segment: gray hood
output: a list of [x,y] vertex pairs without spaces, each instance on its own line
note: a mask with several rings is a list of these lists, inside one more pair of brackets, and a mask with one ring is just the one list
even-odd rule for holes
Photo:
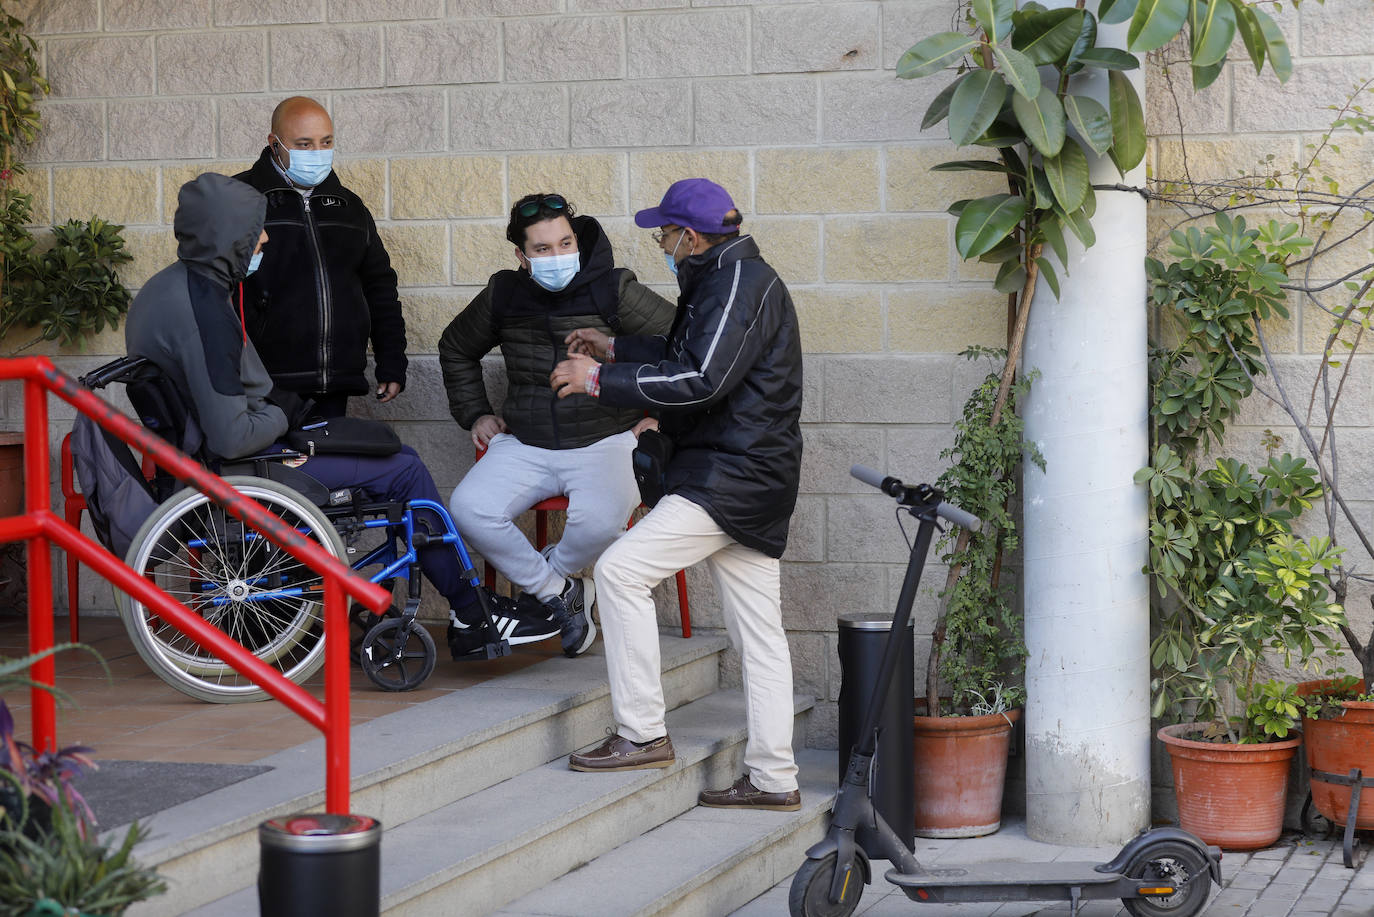
[[173,231],[178,241],[178,258],[202,274],[211,277],[228,288],[245,277],[250,259],[265,222],[266,200],[262,194],[244,182],[216,173],[205,173],[180,187]]

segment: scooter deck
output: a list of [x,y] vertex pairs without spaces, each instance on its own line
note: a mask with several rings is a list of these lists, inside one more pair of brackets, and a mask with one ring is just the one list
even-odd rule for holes
[[[933,867],[919,874],[904,874],[894,868],[888,870],[884,876],[889,883],[906,888],[940,889],[961,887],[967,891],[977,887],[1002,887],[1041,888],[1047,891],[1069,887],[1113,884],[1122,878],[1118,873],[1096,871],[1100,863],[1076,861],[1032,863],[1000,861],[960,866]],[[1061,893],[1049,895],[1054,898],[1067,897]]]

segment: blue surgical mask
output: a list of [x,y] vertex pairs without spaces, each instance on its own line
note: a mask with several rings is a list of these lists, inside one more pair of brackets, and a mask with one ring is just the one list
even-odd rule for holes
[[678,273],[678,264],[675,257],[676,253],[682,242],[686,237],[686,230],[680,232],[677,241],[672,252],[665,252],[664,255],[666,264],[670,272],[676,277]]
[[289,165],[285,170],[287,176],[296,184],[311,187],[316,186],[328,176],[332,168],[333,149],[311,150],[286,150],[289,156]]
[[529,259],[530,273],[535,282],[548,291],[557,292],[567,287],[580,269],[580,252],[568,253]]
[[245,276],[251,275],[259,269],[263,256],[264,252],[258,251],[251,256],[246,272]]

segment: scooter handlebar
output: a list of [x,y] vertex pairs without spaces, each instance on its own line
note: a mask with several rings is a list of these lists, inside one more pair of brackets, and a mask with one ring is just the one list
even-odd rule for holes
[[[849,471],[853,477],[901,501],[907,497],[909,488],[895,477],[887,476],[865,465],[854,464]],[[938,516],[964,529],[975,531],[981,526],[981,520],[974,515],[950,503],[942,501],[937,504],[935,511]]]

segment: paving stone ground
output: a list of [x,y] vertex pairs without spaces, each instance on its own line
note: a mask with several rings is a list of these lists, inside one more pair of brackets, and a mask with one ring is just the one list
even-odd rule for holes
[[[1295,834],[1285,835],[1275,847],[1250,853],[1226,852],[1222,860],[1223,887],[1215,887],[1199,917],[1374,917],[1374,866],[1369,865],[1368,845],[1355,848],[1354,869],[1344,867],[1340,840],[1315,839]],[[1005,822],[1001,830],[990,837],[961,840],[917,840],[916,856],[924,863],[944,866],[1007,859],[1048,864],[1058,860],[1104,861],[1116,853],[1117,847],[1061,847],[1030,840],[1023,822]],[[923,904],[909,900],[901,891],[879,879],[865,889],[855,915],[868,917],[1067,917],[1069,904],[1044,902]],[[788,914],[790,875],[772,889],[733,913],[730,917],[781,917]],[[1130,917],[1119,901],[1086,902],[1078,910],[1080,917]],[[875,862],[874,875],[880,877],[888,865]]]

